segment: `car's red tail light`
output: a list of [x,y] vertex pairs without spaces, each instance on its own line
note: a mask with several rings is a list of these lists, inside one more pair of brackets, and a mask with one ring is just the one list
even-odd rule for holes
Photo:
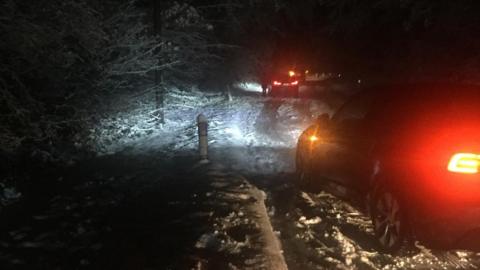
[[291,85],[298,85],[298,81],[293,81],[295,82],[291,82]]
[[283,83],[277,82],[279,81],[274,81],[273,84],[277,86],[281,85]]
[[454,155],[453,155],[450,160],[448,166],[448,170],[452,172],[468,174],[473,174],[478,173],[478,172],[480,165],[480,155],[475,154],[471,153],[458,153]]

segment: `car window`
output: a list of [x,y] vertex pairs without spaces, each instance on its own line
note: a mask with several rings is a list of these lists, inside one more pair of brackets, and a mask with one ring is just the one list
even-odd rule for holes
[[348,102],[343,105],[332,118],[333,121],[339,124],[344,122],[357,121],[361,120],[365,118],[373,102],[373,93],[360,93],[351,98]]

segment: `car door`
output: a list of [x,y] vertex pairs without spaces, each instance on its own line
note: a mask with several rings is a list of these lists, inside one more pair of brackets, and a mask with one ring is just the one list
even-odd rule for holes
[[330,140],[326,149],[326,156],[329,160],[329,167],[327,171],[328,178],[335,182],[344,186],[356,189],[360,187],[364,184],[361,178],[370,167],[368,156],[373,144],[373,140],[369,124],[368,113],[373,105],[374,97],[373,93],[366,92],[360,93],[351,98],[332,118],[332,126]]

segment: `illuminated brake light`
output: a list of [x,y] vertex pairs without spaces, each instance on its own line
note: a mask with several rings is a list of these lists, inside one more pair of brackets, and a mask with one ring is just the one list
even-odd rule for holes
[[298,85],[298,81],[295,81],[290,84],[292,85]]
[[458,153],[454,155],[453,155],[448,165],[448,170],[452,172],[469,174],[473,174],[478,173],[478,171],[480,164],[480,155],[478,155],[470,153]]
[[274,81],[273,84],[277,86],[281,85],[281,83],[277,81]]

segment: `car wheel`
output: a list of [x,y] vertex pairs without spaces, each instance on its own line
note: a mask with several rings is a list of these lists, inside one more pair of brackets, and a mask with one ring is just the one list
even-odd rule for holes
[[310,183],[310,179],[307,172],[304,170],[297,170],[297,184],[299,188],[304,189],[308,188],[308,187]]
[[402,246],[405,240],[406,224],[404,217],[404,213],[400,199],[395,194],[395,193],[386,188],[380,186],[375,188],[374,194],[372,194],[370,202],[370,213],[374,229],[375,235],[378,241],[379,246],[384,252],[391,253],[397,252]]

